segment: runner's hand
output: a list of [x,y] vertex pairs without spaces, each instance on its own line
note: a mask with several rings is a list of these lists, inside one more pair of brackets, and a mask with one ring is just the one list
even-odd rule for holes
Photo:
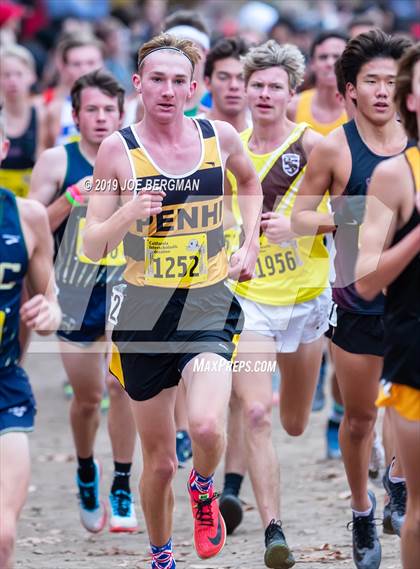
[[259,251],[259,244],[249,245],[244,245],[230,257],[228,273],[228,277],[236,281],[243,282],[243,281],[252,280]]
[[139,220],[146,220],[151,216],[156,215],[162,212],[162,201],[166,194],[162,191],[158,191],[142,190],[131,200],[124,205],[128,210],[130,216],[134,221]]
[[40,333],[50,333],[58,328],[60,321],[60,314],[56,307],[49,302],[43,294],[37,294],[23,304],[20,309],[20,316],[23,323],[29,328],[35,330]]
[[274,212],[267,212],[262,214],[262,218],[261,227],[269,242],[279,245],[284,242],[286,242],[296,238],[298,236],[291,229],[291,223],[289,218],[280,213]]
[[89,196],[92,192],[93,182],[93,176],[91,175],[92,176],[87,176],[81,179],[75,184],[74,185],[78,188],[79,192],[84,199],[83,203],[79,205],[86,205],[88,202]]

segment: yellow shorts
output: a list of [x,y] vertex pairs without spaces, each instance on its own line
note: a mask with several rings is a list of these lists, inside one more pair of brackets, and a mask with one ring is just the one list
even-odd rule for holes
[[379,407],[393,407],[404,419],[411,421],[420,421],[420,390],[403,385],[388,383],[381,387],[379,396],[375,403]]

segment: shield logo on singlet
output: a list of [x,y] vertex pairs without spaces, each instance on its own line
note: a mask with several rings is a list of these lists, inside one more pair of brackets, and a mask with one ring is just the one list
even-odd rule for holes
[[291,177],[295,175],[299,171],[300,163],[300,155],[292,153],[282,154],[282,166],[283,170],[287,175]]

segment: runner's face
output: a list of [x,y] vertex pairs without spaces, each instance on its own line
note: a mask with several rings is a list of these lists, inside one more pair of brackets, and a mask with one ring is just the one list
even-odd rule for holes
[[196,82],[191,80],[191,64],[186,56],[170,50],[163,50],[151,54],[145,58],[140,74],[134,74],[133,81],[138,92],[142,94],[142,99],[146,114],[161,124],[172,122],[177,116],[182,116],[186,102],[190,100],[196,89]]
[[393,100],[397,70],[397,63],[394,59],[388,58],[377,58],[363,65],[358,74],[356,80],[356,86],[348,84],[348,91],[350,95],[357,103],[357,112],[364,116],[374,124],[380,125],[385,124],[394,118],[396,110]]
[[79,128],[82,138],[92,144],[99,144],[108,136],[118,129],[121,122],[121,118],[118,107],[117,97],[110,97],[95,87],[87,87],[81,91],[81,103],[78,115],[74,115],[74,119]]
[[346,44],[344,40],[337,38],[329,38],[315,48],[312,64],[312,69],[315,73],[317,86],[327,86],[336,87],[336,77],[334,69],[335,63],[345,49]]
[[24,97],[30,93],[30,89],[35,80],[35,76],[31,69],[17,57],[8,56],[1,59],[0,70],[0,90],[7,99],[14,99]]
[[407,107],[409,111],[416,113],[417,117],[417,123],[420,131],[420,60],[415,65],[413,69],[412,92],[408,95],[407,100]]
[[286,110],[293,94],[290,89],[288,75],[286,71],[280,67],[272,67],[270,68],[252,73],[247,85],[247,94],[248,104],[251,111],[253,122],[266,123],[272,123],[283,119],[286,115]]
[[63,65],[63,77],[66,84],[71,85],[80,77],[103,66],[103,60],[102,55],[98,47],[93,45],[91,46],[86,46],[76,47],[68,51],[66,55],[66,61]]
[[223,113],[230,116],[236,116],[242,112],[245,108],[247,103],[246,98],[243,68],[243,64],[237,59],[229,57],[215,62],[214,69],[209,82],[208,80],[208,87],[211,92],[214,106]]

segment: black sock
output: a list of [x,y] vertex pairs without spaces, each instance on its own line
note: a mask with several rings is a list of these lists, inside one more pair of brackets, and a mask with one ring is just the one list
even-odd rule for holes
[[95,468],[93,456],[86,458],[77,457],[78,463],[78,475],[80,479],[83,483],[89,483],[94,481],[95,475]]
[[236,473],[226,473],[225,475],[224,488],[224,492],[238,496],[240,491],[241,485],[244,477],[240,474]]
[[123,490],[130,493],[130,488],[129,483],[132,463],[126,463],[114,462],[114,476],[113,483],[111,489],[111,494],[119,490]]

